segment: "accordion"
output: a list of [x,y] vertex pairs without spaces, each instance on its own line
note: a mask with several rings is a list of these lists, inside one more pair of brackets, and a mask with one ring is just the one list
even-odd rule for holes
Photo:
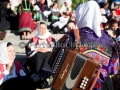
[[[57,58],[54,58],[54,62],[52,64],[51,62],[51,67],[53,71],[54,75],[53,76],[54,78],[52,84],[52,90],[93,90],[89,88],[92,88],[94,86],[92,84],[92,87],[91,86],[92,81],[95,76],[96,75],[99,73],[96,74],[96,70],[98,73],[100,70],[100,64],[97,62],[96,62],[91,58],[83,54],[80,54],[79,52],[72,50],[64,49],[60,49],[57,55],[58,56],[54,56]],[[95,82],[94,83],[95,85]]]
[[[60,70],[57,69],[60,68],[61,65],[59,65],[63,63],[61,62],[65,59],[63,59],[65,55],[67,52],[68,51],[64,49],[60,46],[59,45],[62,45],[68,37],[68,35],[64,35],[61,39],[59,39],[56,46],[58,45],[59,46],[54,48],[53,47],[52,53],[49,59],[49,62],[50,66],[53,70],[53,74],[54,76],[56,72]],[[55,66],[54,67],[54,65],[55,65]]]

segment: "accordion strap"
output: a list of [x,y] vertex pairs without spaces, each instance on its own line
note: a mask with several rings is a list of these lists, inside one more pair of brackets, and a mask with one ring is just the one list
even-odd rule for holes
[[80,36],[79,31],[81,31],[77,29],[73,29],[75,39],[76,49],[78,49],[80,44]]
[[100,68],[98,70],[94,79],[92,83],[92,85],[91,85],[89,90],[93,90],[94,87],[98,79],[100,74],[100,70],[102,66],[102,64],[99,64]]

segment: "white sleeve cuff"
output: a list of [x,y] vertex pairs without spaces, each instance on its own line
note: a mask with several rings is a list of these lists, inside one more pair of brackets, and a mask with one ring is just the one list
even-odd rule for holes
[[28,57],[31,57],[35,55],[36,53],[36,51],[35,51]]
[[6,75],[10,74],[9,73],[9,71],[5,70],[3,73]]

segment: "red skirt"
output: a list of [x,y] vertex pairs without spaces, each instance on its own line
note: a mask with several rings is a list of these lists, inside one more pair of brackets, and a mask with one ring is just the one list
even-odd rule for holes
[[28,32],[32,32],[34,30],[32,29],[36,29],[32,27],[36,27],[35,26],[32,21],[32,14],[31,16],[30,12],[22,12],[20,16],[19,30],[19,33],[26,32],[24,31]]

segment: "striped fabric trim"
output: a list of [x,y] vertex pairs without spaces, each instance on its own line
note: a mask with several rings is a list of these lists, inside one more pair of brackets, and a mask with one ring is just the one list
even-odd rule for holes
[[19,32],[26,31],[31,31],[29,32],[33,31],[29,28],[23,28],[19,30]]
[[56,16],[52,16],[52,20],[57,19],[59,18]]
[[26,1],[22,1],[22,6],[24,10],[26,10],[30,9],[31,3],[30,2],[25,0]]

